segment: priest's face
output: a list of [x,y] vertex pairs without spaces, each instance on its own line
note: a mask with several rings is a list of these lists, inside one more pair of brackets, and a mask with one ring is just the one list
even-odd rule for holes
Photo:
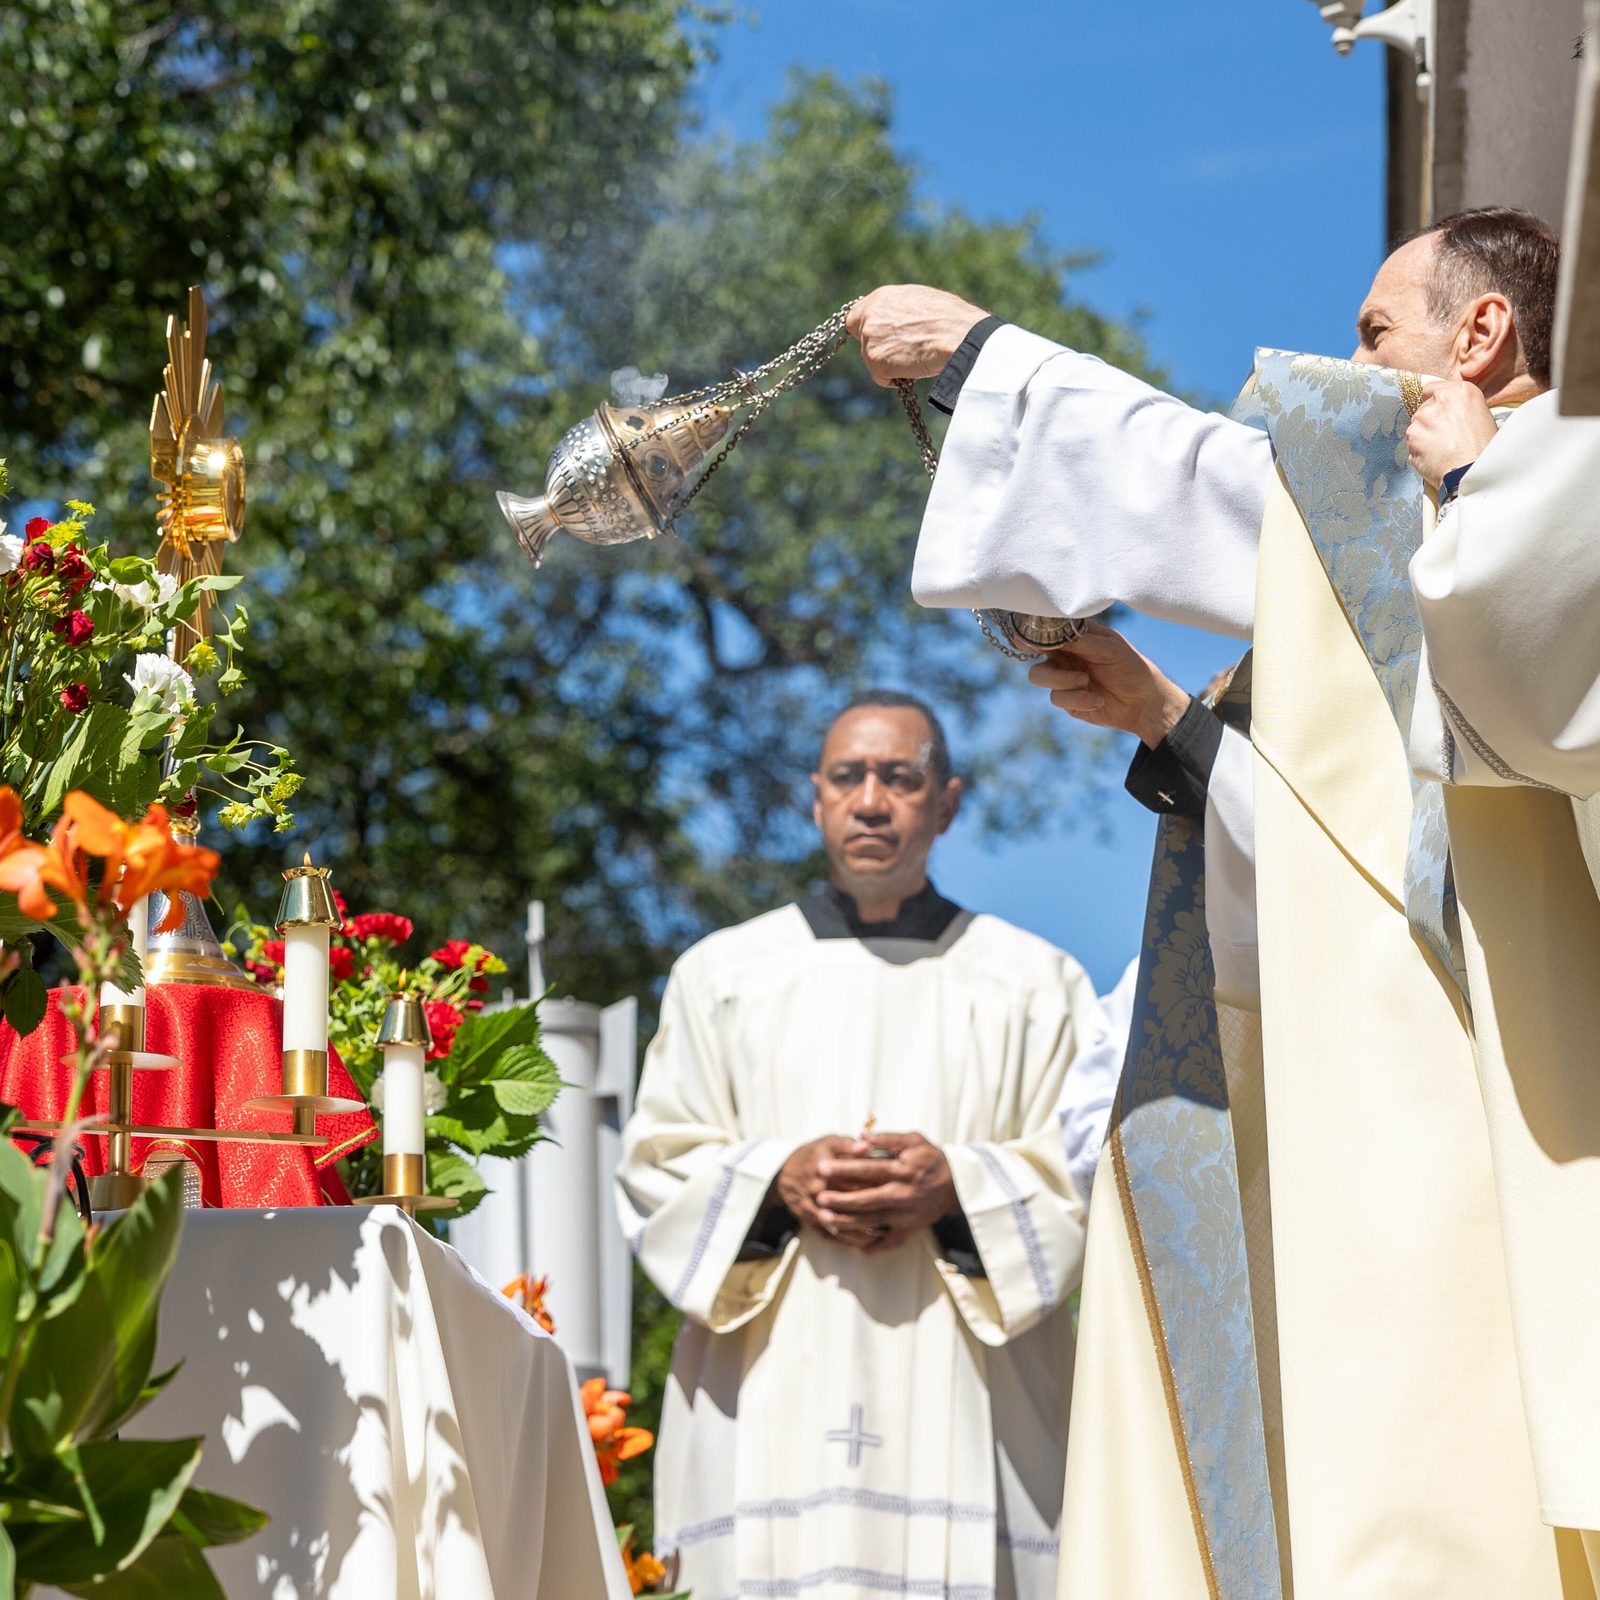
[[1429,305],[1429,288],[1433,275],[1437,238],[1426,234],[1397,248],[1382,264],[1357,317],[1358,343],[1352,361],[1438,377],[1456,377],[1459,326],[1436,319]]
[[915,894],[926,881],[926,863],[935,839],[947,829],[956,814],[962,787],[957,777],[940,782],[931,767],[931,730],[920,710],[898,706],[852,708],[837,719],[826,736],[817,772],[812,775],[815,796],[813,814],[831,864],[833,882],[860,900],[865,896],[875,902],[886,896]]

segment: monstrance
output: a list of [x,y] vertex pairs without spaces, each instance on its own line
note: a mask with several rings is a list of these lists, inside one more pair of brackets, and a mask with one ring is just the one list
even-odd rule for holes
[[[566,432],[549,459],[543,494],[533,498],[500,491],[497,503],[536,568],[557,531],[602,547],[675,532],[675,522],[765,410],[781,396],[820,370],[849,339],[845,324],[852,300],[772,361],[709,386],[645,404],[604,405]],[[1025,661],[1080,637],[1084,622],[997,609],[973,609],[988,642],[1012,658]],[[931,479],[938,459],[912,383],[901,379],[895,384]],[[722,448],[705,466],[710,451],[720,443]]]
[[[169,315],[166,330],[168,357],[162,387],[153,400],[149,432],[151,475],[159,483],[157,523],[161,538],[156,558],[157,569],[183,584],[195,578],[221,575],[224,546],[238,541],[244,524],[246,500],[245,459],[238,439],[224,436],[221,386],[206,355],[207,313],[201,288],[189,289],[187,325]],[[255,983],[226,957],[201,899],[179,892],[185,913],[179,928],[151,938],[151,981],[202,983],[252,990]],[[172,630],[168,649],[173,660],[183,665],[197,642],[212,636],[215,593],[203,590],[195,613]],[[198,834],[198,818],[174,818],[173,831],[190,839]],[[152,918],[159,923],[167,904],[159,895],[152,904]]]

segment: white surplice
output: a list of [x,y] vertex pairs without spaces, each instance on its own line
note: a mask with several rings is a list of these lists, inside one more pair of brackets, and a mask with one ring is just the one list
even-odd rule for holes
[[[1241,739],[1219,751],[1207,817],[1208,911],[1247,1216],[1270,1189],[1270,1236],[1270,1272],[1252,1258],[1257,1327],[1275,1494],[1288,1508],[1281,1540],[1298,1600],[1382,1600],[1555,1594],[1555,1554],[1539,1521],[1525,1421],[1520,1410],[1488,1144],[1467,1037],[1443,1005],[1398,909],[1356,871],[1336,826],[1297,795],[1258,748]],[[954,413],[917,547],[912,589],[921,602],[1083,617],[1119,600],[1146,614],[1256,639],[1257,573],[1265,512],[1282,491],[1266,434],[1193,409],[1097,362],[1016,329],[998,329],[983,347]],[[1188,1514],[1185,1461],[1150,1347],[1129,1342],[1148,1317],[1124,1208],[1100,1203],[1091,1218],[1081,1329],[1080,1405],[1069,1456],[1060,1592],[1063,1600],[1117,1600],[1146,1593],[1176,1600],[1216,1593]],[[1405,838],[1410,806],[1400,745],[1371,713],[1384,704],[1346,624],[1341,701],[1315,694],[1297,725],[1295,695],[1320,686],[1314,660],[1280,668],[1296,644],[1285,597],[1338,608],[1302,527],[1281,549],[1310,563],[1271,593],[1274,663],[1256,663],[1256,708],[1271,701],[1274,727],[1337,764],[1341,730],[1355,740],[1352,773],[1391,750],[1401,770],[1372,777]],[[1252,989],[1253,898],[1263,931],[1259,1023],[1266,1050],[1256,1053]],[[1335,893],[1351,927],[1343,937],[1318,937]],[[1273,1344],[1281,1366],[1282,1443],[1269,1396]],[[1247,768],[1252,803],[1235,804]],[[1360,727],[1341,707],[1361,698]]]
[[[1095,1014],[1094,990],[1073,958],[998,919],[961,912],[937,940],[821,938],[793,905],[702,940],[673,967],[617,1179],[622,1218],[645,1270],[685,1315],[667,1394],[656,1468],[657,1549],[680,1553],[679,1581],[701,1600],[790,1595],[846,1600],[889,1592],[981,1600],[1048,1596],[1054,1587],[1073,1346],[1066,1298],[1081,1276],[1084,1207],[1067,1174],[1056,1115],[1070,1061]],[[867,1256],[806,1228],[768,1260],[738,1259],[781,1165],[798,1145],[825,1134],[853,1135],[871,1115],[881,1131],[918,1131],[944,1149],[986,1276],[963,1275],[926,1232],[888,1255]]]

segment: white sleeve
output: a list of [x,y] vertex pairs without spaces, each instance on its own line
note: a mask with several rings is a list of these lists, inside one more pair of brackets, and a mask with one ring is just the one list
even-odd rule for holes
[[1217,1001],[1243,1009],[1259,1009],[1260,997],[1253,815],[1253,751],[1248,737],[1231,727],[1225,727],[1208,786],[1205,818],[1206,922],[1213,954]]
[[1090,617],[1118,600],[1144,614],[1242,638],[1252,634],[1258,536],[1274,466],[1266,433],[1189,406],[1110,366],[1014,327],[1001,327],[989,337],[960,393],[920,532],[913,572],[914,598],[929,607],[990,607],[1065,617]]
[[1554,392],[1530,402],[1510,417],[1464,479],[1458,496],[1413,558],[1410,570],[1426,641],[1409,741],[1413,768],[1423,776],[1474,784],[1542,783],[1586,799],[1600,791],[1600,420],[1559,417]]
[[778,1258],[740,1263],[738,1256],[776,1175],[798,1142],[742,1139],[730,1080],[722,1058],[706,983],[696,970],[692,952],[676,965],[663,995],[660,1025],[646,1055],[636,1109],[625,1130],[615,1189],[622,1226],[644,1270],[678,1310],[719,1332],[748,1322],[778,1296],[796,1248],[793,1240]]
[[1134,957],[1111,992],[1100,998],[1096,1030],[1074,1061],[1066,1077],[1057,1113],[1069,1172],[1086,1205],[1090,1202],[1094,1177],[1125,1060],[1136,994],[1139,958]]
[[941,1258],[935,1265],[969,1332],[982,1344],[996,1347],[1029,1330],[1061,1306],[1081,1278],[1085,1238],[1085,1203],[1067,1170],[1055,1112],[1084,1034],[1093,1029],[1098,1008],[1091,983],[1074,960],[1061,954],[1058,979],[1034,987],[1028,1002],[1023,1047],[1025,1057],[1015,1138],[945,1144],[943,1148],[958,1199],[983,1263],[984,1277],[969,1277]]

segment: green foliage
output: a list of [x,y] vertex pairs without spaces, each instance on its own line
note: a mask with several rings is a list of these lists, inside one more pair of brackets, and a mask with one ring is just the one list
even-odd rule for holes
[[8,1141],[0,1140],[0,1423],[7,1447],[0,1454],[0,1594],[12,1595],[46,1582],[77,1596],[222,1595],[201,1552],[210,1546],[246,1538],[266,1523],[264,1513],[191,1486],[201,1455],[201,1440],[123,1440],[114,1436],[174,1375],[151,1373],[159,1303],[176,1254],[182,1218],[180,1181],[168,1173],[118,1219],[89,1236],[42,1169],[34,1168]]

